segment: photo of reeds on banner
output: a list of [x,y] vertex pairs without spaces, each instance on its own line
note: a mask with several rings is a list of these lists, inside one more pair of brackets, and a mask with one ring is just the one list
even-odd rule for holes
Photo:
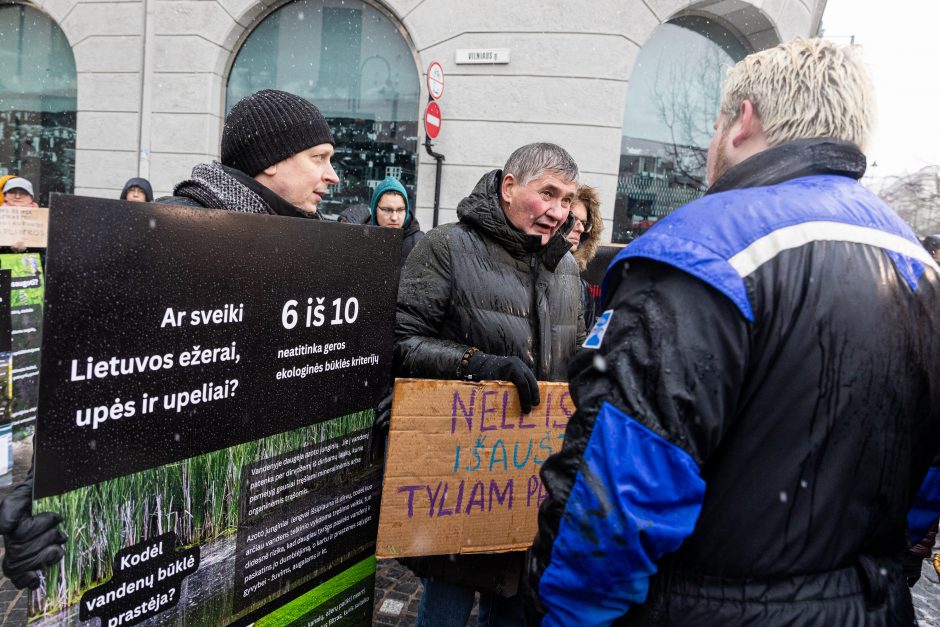
[[43,585],[30,596],[30,624],[39,625],[363,625],[371,623],[381,468],[370,461],[369,443],[375,408],[389,380],[397,273],[377,274],[368,259],[385,259],[397,270],[398,234],[378,229],[288,218],[144,205],[62,196],[51,207],[33,510],[58,512],[68,539],[64,560],[45,571]]

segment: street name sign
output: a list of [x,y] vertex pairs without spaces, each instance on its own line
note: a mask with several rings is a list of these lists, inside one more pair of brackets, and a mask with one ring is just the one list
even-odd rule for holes
[[508,64],[510,61],[510,49],[506,48],[495,48],[493,49],[457,49],[455,63],[459,65],[462,64]]

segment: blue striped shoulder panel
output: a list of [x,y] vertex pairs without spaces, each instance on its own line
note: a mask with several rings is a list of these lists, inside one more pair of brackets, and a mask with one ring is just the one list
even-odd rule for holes
[[870,245],[883,249],[912,290],[916,290],[918,281],[926,268],[940,269],[905,222],[874,194],[852,179],[835,175],[820,175],[796,179],[772,186],[729,191],[703,197],[675,211],[619,253],[609,267],[602,284],[606,300],[609,279],[623,262],[631,258],[647,258],[671,265],[706,282],[727,296],[738,308],[746,319],[753,322],[754,316],[744,282],[745,278],[781,252],[816,241],[841,241]]

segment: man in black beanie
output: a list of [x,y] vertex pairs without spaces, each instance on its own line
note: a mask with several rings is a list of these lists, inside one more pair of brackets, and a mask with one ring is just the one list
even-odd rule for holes
[[332,184],[339,180],[331,164],[334,142],[329,126],[318,108],[304,98],[278,90],[264,89],[240,100],[227,115],[221,139],[221,162],[195,165],[190,178],[175,186],[173,196],[159,199],[158,203],[212,208],[251,213],[262,213],[320,219],[316,209]]
[[[319,219],[317,208],[330,185],[339,182],[331,163],[333,153],[333,137],[325,119],[316,106],[301,97],[278,90],[261,90],[239,101],[227,116],[221,142],[221,162],[195,165],[190,178],[176,185],[173,196],[157,199],[157,203]],[[4,539],[3,571],[16,587],[35,589],[41,584],[41,570],[59,561],[63,554],[62,545],[67,538],[57,527],[62,518],[51,511],[31,517],[32,469],[30,476],[0,503],[0,534]]]

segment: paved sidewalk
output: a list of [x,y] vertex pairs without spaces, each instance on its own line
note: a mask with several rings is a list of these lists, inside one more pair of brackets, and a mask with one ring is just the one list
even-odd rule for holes
[[[421,582],[412,575],[410,571],[393,560],[383,560],[378,562],[373,619],[373,625],[409,627],[414,625],[418,605],[422,590]],[[930,562],[924,561],[921,578],[911,591],[919,627],[940,627],[940,579]],[[472,627],[476,625],[476,605],[468,625]],[[940,550],[939,541],[934,551]]]
[[[923,565],[921,578],[911,591],[918,623],[922,627],[940,627],[940,578],[930,562],[925,560]],[[935,552],[940,546],[940,542],[935,547]]]
[[[374,611],[373,612],[373,625],[409,627],[415,624],[417,611],[423,590],[422,582],[396,560],[380,560],[377,567]],[[475,626],[477,617],[477,605],[476,602],[467,625]]]
[[375,599],[373,618],[373,625],[397,626],[414,625],[419,603],[423,589],[421,582],[406,568],[401,565],[395,560],[380,560],[377,565]]

